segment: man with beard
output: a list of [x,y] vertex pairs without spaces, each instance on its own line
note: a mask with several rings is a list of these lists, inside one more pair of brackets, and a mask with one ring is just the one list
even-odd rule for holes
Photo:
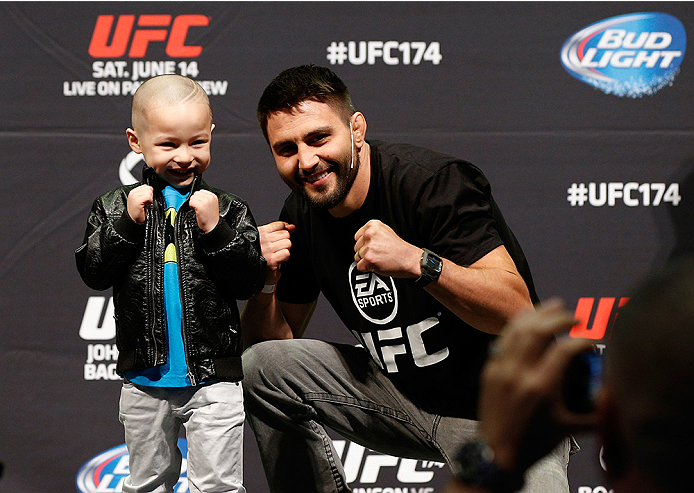
[[[532,308],[536,295],[523,253],[492,198],[488,182],[478,168],[465,161],[411,145],[366,141],[365,115],[354,110],[346,86],[331,70],[322,67],[302,66],[283,71],[266,88],[258,104],[258,118],[280,174],[292,191],[285,203],[279,221],[260,227],[261,247],[268,264],[265,288],[247,303],[241,317],[247,349],[243,356],[247,412],[256,436],[271,492],[348,492],[344,470],[324,426],[370,449],[396,456],[449,463],[462,443],[478,440],[476,414],[480,372],[489,346],[511,315]],[[359,343],[358,347],[302,338],[321,291]],[[567,440],[526,475],[526,491],[543,492],[569,491],[566,470],[570,445]],[[523,478],[500,478],[511,488],[520,488]]]

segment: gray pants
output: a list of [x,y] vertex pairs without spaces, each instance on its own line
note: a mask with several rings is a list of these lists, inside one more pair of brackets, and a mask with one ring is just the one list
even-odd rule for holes
[[121,391],[119,417],[124,426],[126,443],[130,455],[129,474],[123,485],[123,493],[172,493],[181,473],[182,457],[177,445],[180,426],[185,426],[188,445],[187,472],[189,491],[193,493],[246,493],[243,484],[243,432],[244,414],[242,389],[239,383],[221,382],[195,387],[172,388],[142,387],[125,381]]
[[[256,436],[270,490],[274,493],[326,493],[349,492],[343,467],[324,426],[329,427],[348,439],[370,449],[393,456],[450,463],[451,458],[464,442],[474,437],[478,426],[476,421],[430,414],[418,408],[401,393],[379,369],[364,350],[356,347],[306,339],[279,341],[268,341],[251,346],[243,355],[245,401],[248,421]],[[569,492],[567,470],[570,442],[566,440],[561,446],[533,467],[526,476],[526,486],[522,492],[544,493]]]

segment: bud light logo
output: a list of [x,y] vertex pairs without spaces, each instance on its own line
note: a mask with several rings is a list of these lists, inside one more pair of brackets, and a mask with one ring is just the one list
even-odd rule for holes
[[[124,482],[129,473],[129,456],[126,445],[120,445],[102,453],[85,463],[77,474],[76,483],[77,488],[80,493],[120,493]],[[174,489],[174,493],[181,493],[189,491],[187,477],[187,443],[185,439],[179,438],[178,445],[183,457],[180,478]]]
[[601,90],[607,94],[635,98],[654,94],[664,87],[672,84],[679,71],[686,50],[686,35],[684,27],[678,19],[666,13],[636,13],[606,19],[580,30],[567,40],[561,50],[561,58],[564,68],[576,78]]

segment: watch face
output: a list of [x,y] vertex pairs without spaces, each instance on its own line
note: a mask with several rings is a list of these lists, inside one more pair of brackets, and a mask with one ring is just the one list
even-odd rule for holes
[[440,264],[440,261],[437,259],[430,256],[427,259],[427,263],[430,267],[431,269],[436,270],[437,270]]
[[426,258],[426,268],[430,270],[434,273],[439,273],[442,268],[442,262],[440,258],[430,253]]

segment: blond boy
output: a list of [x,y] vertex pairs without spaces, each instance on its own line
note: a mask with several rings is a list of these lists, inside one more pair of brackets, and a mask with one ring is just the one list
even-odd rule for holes
[[113,288],[119,357],[116,370],[124,378],[119,411],[130,456],[130,473],[123,484],[123,492],[172,492],[181,471],[181,455],[176,443],[181,425],[185,426],[188,443],[187,475],[191,492],[245,492],[242,475],[243,410],[240,329],[236,300],[250,297],[262,288],[266,263],[261,255],[257,228],[246,203],[233,194],[210,187],[200,176],[210,165],[210,142],[214,127],[209,100],[204,90],[191,79],[175,75],[162,75],[146,81],[133,96],[132,125],[126,132],[130,147],[145,158],[142,182],[113,189],[96,199],[92,207],[83,244],[75,251],[78,269],[86,285],[98,290]]

